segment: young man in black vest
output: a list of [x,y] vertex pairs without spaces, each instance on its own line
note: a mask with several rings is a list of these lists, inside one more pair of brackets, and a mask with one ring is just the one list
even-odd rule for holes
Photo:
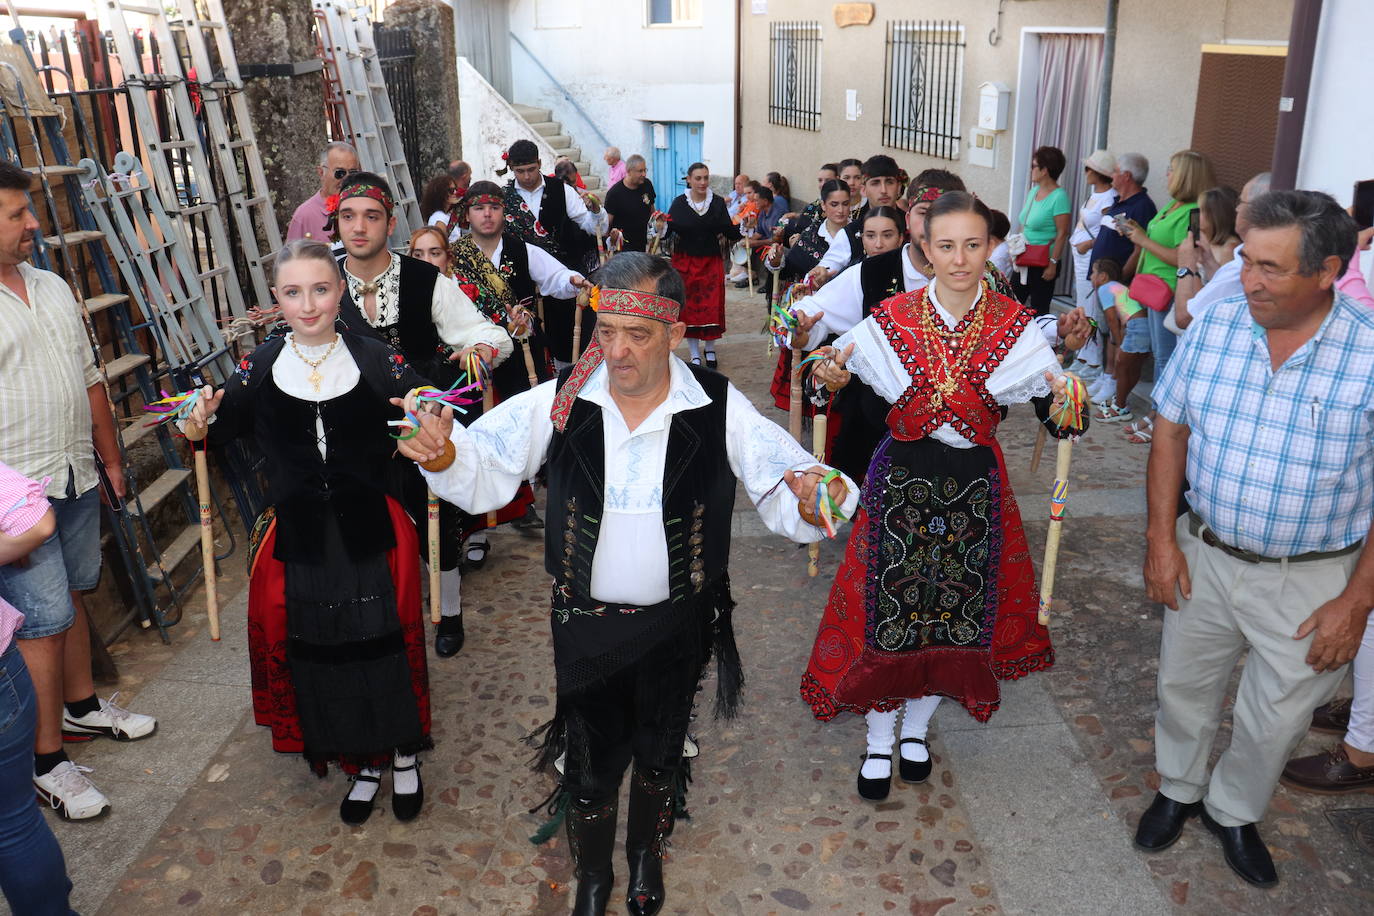
[[654,914],[663,906],[662,844],[673,823],[673,800],[694,694],[710,654],[718,658],[717,711],[730,716],[738,704],[742,676],[733,637],[727,560],[737,477],[770,530],[799,542],[821,539],[813,511],[819,491],[837,518],[848,518],[858,504],[854,482],[816,463],[784,430],[766,419],[722,375],[672,356],[687,329],[678,319],[684,293],[681,276],[662,260],[644,253],[621,253],[597,274],[599,319],[594,347],[557,379],[504,403],[465,430],[446,416],[422,415],[422,433],[401,444],[402,454],[427,464],[425,474],[437,494],[475,512],[504,502],[521,481],[546,465],[549,487],[545,566],[555,581],[551,620],[558,696],[555,717],[544,729],[543,763],[566,751],[567,827],[579,878],[574,914],[602,914],[614,883],[611,865],[619,785],[628,764],[634,762],[627,822],[628,910],[636,914]]
[[[441,390],[451,388],[460,377],[464,358],[473,351],[493,367],[512,353],[512,341],[507,332],[487,319],[458,287],[427,262],[390,252],[386,245],[395,224],[393,197],[386,181],[373,173],[360,172],[346,179],[341,187],[334,228],[347,253],[339,262],[347,284],[338,317],[354,332],[383,339],[400,352],[416,371]],[[436,635],[436,651],[442,658],[458,653],[464,642],[460,597],[460,552],[463,526],[461,516],[450,506],[440,506],[442,617]],[[427,544],[427,496],[423,480],[407,467],[403,488],[406,506],[417,526],[421,545]],[[469,412],[480,410],[480,404],[468,408]]]
[[864,203],[844,230],[846,244],[842,244],[838,238],[831,243],[830,249],[809,275],[819,284],[832,279],[847,267],[858,263],[864,255],[860,237],[863,217],[870,208],[881,206],[896,206],[907,179],[906,174],[889,155],[879,154],[868,158],[862,165]]
[[[573,271],[591,271],[598,265],[595,233],[608,229],[604,210],[590,211],[578,192],[562,181],[542,173],[538,149],[530,140],[519,140],[512,144],[505,155],[506,169],[514,176],[506,185],[506,219],[509,230],[527,242],[545,250]],[[575,300],[546,296],[544,300],[544,322],[553,354],[561,367],[571,361]],[[590,341],[595,314],[583,314],[580,353]]]

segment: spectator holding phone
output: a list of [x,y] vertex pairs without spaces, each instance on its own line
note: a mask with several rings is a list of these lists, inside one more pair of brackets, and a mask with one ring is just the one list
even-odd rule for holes
[[1250,202],[1270,191],[1270,173],[1264,172],[1252,177],[1244,186],[1236,203],[1234,230],[1241,243],[1232,250],[1232,259],[1209,271],[1204,286],[1201,248],[1194,244],[1191,238],[1185,238],[1178,248],[1179,273],[1175,290],[1174,319],[1181,333],[1210,306],[1225,299],[1245,294],[1240,278],[1241,254],[1244,240],[1249,230],[1248,210]]

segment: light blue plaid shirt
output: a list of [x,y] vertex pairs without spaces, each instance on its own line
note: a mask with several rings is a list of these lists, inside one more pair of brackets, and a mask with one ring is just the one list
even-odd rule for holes
[[1244,295],[1218,302],[1190,327],[1155,387],[1155,406],[1162,417],[1191,428],[1187,460],[1188,503],[1224,543],[1269,557],[1288,557],[1306,552],[1339,550],[1367,535],[1374,500],[1374,312],[1339,292],[1331,310],[1316,333],[1276,370],[1272,370],[1265,330],[1253,321]]

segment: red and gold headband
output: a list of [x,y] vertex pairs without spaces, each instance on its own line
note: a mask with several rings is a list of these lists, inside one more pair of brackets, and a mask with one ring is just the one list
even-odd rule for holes
[[464,208],[470,208],[480,205],[492,205],[504,207],[506,202],[502,196],[488,193],[480,193],[478,194],[469,196],[464,199]]
[[347,187],[339,196],[339,203],[341,207],[343,201],[353,198],[364,197],[372,199],[380,203],[390,216],[394,208],[394,203],[390,194],[381,186],[367,182],[358,182]]
[[[597,287],[591,291],[589,305],[596,313],[648,318],[668,324],[677,323],[681,305],[677,301],[640,290],[608,289]],[[595,338],[573,367],[568,378],[555,396],[550,415],[554,426],[560,433],[564,431],[578,392],[605,358]]]

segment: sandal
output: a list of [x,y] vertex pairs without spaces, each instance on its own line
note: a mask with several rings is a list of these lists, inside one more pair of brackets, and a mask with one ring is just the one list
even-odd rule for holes
[[1148,428],[1143,428],[1132,432],[1126,437],[1129,442],[1136,444],[1149,444],[1152,440],[1152,431]]
[[1092,418],[1096,421],[1104,423],[1123,422],[1134,420],[1134,415],[1128,407],[1118,405],[1114,399],[1102,405]]

